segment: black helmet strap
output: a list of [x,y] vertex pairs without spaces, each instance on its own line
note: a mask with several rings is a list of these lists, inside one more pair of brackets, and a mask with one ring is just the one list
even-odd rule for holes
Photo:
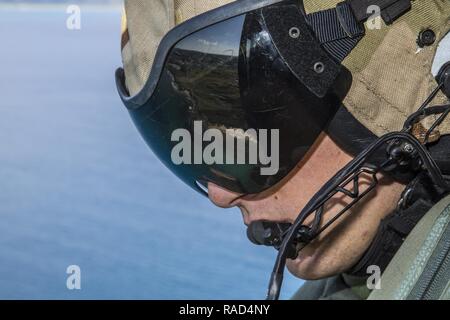
[[365,30],[363,24],[357,20],[352,12],[351,7],[345,2],[343,2],[338,4],[336,8],[321,11],[309,14],[306,17],[317,38],[327,52],[335,59],[340,62],[344,60],[356,46],[363,37],[365,33]]
[[388,25],[393,23],[393,22],[411,9],[411,0],[347,0],[346,2],[351,8],[355,16],[358,21],[362,22],[366,21],[370,17],[372,13],[367,9],[374,5],[380,8],[381,17]]
[[335,8],[321,11],[309,14],[306,17],[310,25],[314,31],[318,39],[328,53],[339,62],[342,62],[356,46],[360,40],[364,37],[365,31],[363,23],[374,14],[371,9],[375,6],[379,8],[381,17],[389,26],[393,22],[411,9],[411,0],[348,0],[338,4]]

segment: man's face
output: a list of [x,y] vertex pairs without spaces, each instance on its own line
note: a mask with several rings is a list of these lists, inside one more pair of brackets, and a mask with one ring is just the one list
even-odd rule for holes
[[[288,260],[287,266],[291,273],[302,279],[310,280],[328,277],[346,271],[354,265],[368,248],[374,237],[381,219],[393,211],[396,205],[404,186],[386,177],[380,177],[379,186],[369,195],[321,234],[318,238],[305,247],[295,260]],[[285,179],[270,189],[259,194],[249,195],[234,193],[211,183],[207,185],[210,200],[219,207],[228,208],[236,206],[241,210],[244,222],[247,225],[254,221],[263,220],[275,222],[286,222],[293,223],[302,209],[316,192],[340,169],[353,158],[344,152],[324,133],[316,142],[307,155]],[[322,226],[350,201],[341,194],[337,194],[326,207],[321,224]],[[367,177],[362,179],[363,188],[369,184]]]

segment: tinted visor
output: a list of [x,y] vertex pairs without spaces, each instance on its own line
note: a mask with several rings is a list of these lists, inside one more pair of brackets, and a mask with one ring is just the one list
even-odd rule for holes
[[[177,42],[167,55],[157,85],[149,99],[139,107],[129,109],[133,121],[147,143],[164,164],[183,181],[198,191],[198,184],[214,183],[229,190],[241,193],[258,193],[274,185],[287,175],[305,155],[335,113],[340,102],[335,94],[330,93],[320,98],[312,93],[295,77],[275,46],[265,24],[261,10],[256,10],[215,24],[191,34]],[[124,79],[118,79],[122,86]]]

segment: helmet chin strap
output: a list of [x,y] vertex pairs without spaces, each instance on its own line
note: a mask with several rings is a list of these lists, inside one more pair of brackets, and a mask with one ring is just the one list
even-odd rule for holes
[[[436,113],[441,115],[431,127],[427,136],[450,114],[450,104],[426,108],[441,89],[445,90],[450,78],[449,69],[442,72],[438,87],[423,104],[416,113],[409,117],[402,131],[389,133],[379,138],[343,168],[317,192],[300,213],[293,224],[277,223],[266,221],[255,221],[248,226],[247,235],[251,242],[261,245],[271,246],[279,251],[271,277],[267,296],[267,300],[278,300],[281,288],[286,259],[295,259],[300,251],[374,189],[378,184],[377,175],[383,171],[407,170],[417,173],[423,171],[427,173],[433,183],[445,193],[450,192],[450,186],[444,178],[439,168],[426,148],[427,138],[422,144],[410,133],[414,124],[420,121],[421,117]],[[326,205],[336,194],[343,194],[351,201],[331,219],[321,226],[323,212]],[[377,166],[366,165],[371,157],[381,148],[386,148],[386,160]],[[363,188],[360,183],[364,176],[365,181],[370,177],[370,183]],[[314,219],[311,224],[305,224],[306,219],[312,215]],[[450,68],[447,64],[446,68]]]

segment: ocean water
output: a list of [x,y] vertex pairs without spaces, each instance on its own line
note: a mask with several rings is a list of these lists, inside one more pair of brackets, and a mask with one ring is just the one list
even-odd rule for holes
[[[0,299],[264,299],[275,254],[275,250],[253,246],[247,239],[239,211],[219,209],[180,182],[158,162],[138,135],[116,93],[113,76],[115,68],[120,65],[120,13],[118,9],[97,10],[82,8],[81,30],[71,31],[66,28],[67,15],[64,8],[22,10],[0,9],[0,36],[2,40],[0,62]],[[81,269],[81,290],[68,290],[66,286],[66,267],[77,264]],[[301,285],[301,281],[287,275],[282,297],[287,298]]]

